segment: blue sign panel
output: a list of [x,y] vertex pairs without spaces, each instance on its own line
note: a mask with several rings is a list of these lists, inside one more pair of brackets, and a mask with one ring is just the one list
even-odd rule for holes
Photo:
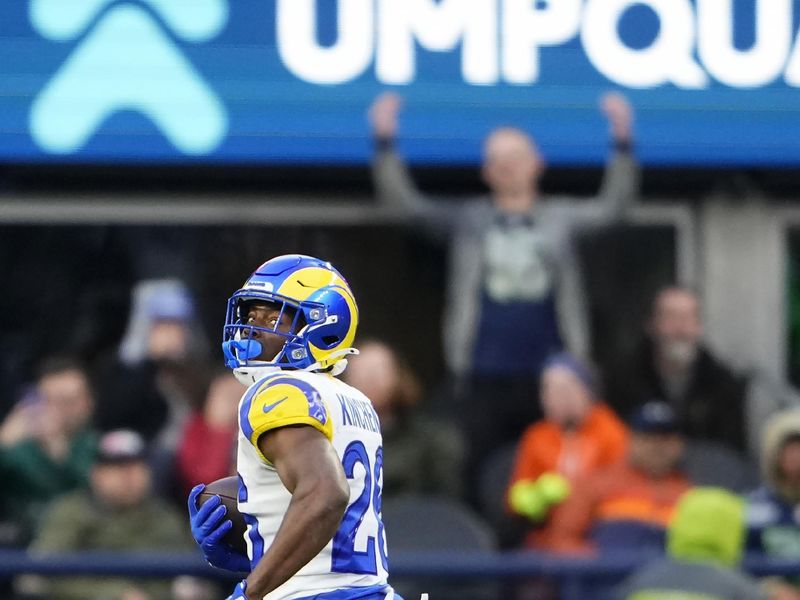
[[605,89],[622,89],[636,107],[638,152],[649,164],[800,165],[800,0],[27,0],[14,0],[0,4],[0,162],[119,163],[339,164],[365,162],[371,153],[366,110],[378,92],[393,87],[405,97],[400,146],[411,160],[455,165],[478,162],[482,137],[498,124],[518,126],[533,133],[551,164],[598,164],[607,155],[607,129],[596,102]]

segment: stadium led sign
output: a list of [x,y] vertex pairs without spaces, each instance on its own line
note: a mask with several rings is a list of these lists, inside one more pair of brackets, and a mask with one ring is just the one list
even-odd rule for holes
[[[800,86],[800,47],[792,42],[792,0],[757,0],[755,41],[750,49],[736,49],[733,38],[734,6],[731,0],[697,0],[696,12],[689,0],[552,0],[544,3],[527,0],[443,0],[439,4],[430,0],[340,0],[338,4],[339,37],[331,47],[321,47],[316,36],[317,9],[315,0],[278,0],[278,49],[286,67],[299,78],[316,84],[343,84],[358,78],[374,63],[375,77],[384,84],[411,85],[416,77],[416,53],[420,51],[449,52],[461,50],[461,79],[471,85],[496,85],[502,83],[533,85],[542,78],[539,56],[543,48],[566,44],[578,36],[589,62],[611,82],[635,88],[648,88],[671,83],[681,88],[698,89],[708,87],[711,77],[728,86],[746,88],[767,85],[783,74],[788,85]],[[658,32],[646,48],[631,48],[621,39],[617,25],[628,10],[637,5],[648,7],[659,21]]]
[[411,160],[472,164],[478,160],[482,136],[497,123],[520,125],[534,133],[552,163],[595,164],[605,159],[607,136],[595,102],[604,89],[617,88],[627,93],[637,109],[638,149],[645,162],[677,164],[799,164],[800,86],[799,0],[317,0],[34,0],[3,3],[0,13],[0,161],[27,161],[144,163],[201,161],[207,163],[364,163],[370,155],[370,141],[364,113],[375,94],[394,86],[407,98],[400,144]]
[[[76,40],[90,26],[90,31],[35,99],[31,109],[30,128],[32,137],[43,150],[55,154],[70,154],[78,151],[112,113],[123,110],[134,110],[146,115],[180,152],[189,155],[207,154],[217,146],[226,134],[226,117],[224,108],[216,95],[149,13],[135,4],[114,5],[92,28],[94,17],[109,0],[89,0],[69,3],[62,0],[32,0],[31,19],[40,35],[56,41]],[[169,0],[150,0],[176,35],[190,42],[203,42],[217,35],[226,21],[228,8],[223,0],[200,1],[192,10],[176,11]],[[154,74],[158,74],[159,85],[152,85]],[[135,61],[125,54],[135,51]]]

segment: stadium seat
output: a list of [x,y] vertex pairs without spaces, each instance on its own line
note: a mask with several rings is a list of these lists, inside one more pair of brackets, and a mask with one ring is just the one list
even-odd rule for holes
[[407,550],[488,551],[496,549],[497,544],[491,528],[476,514],[460,503],[449,499],[429,496],[408,495],[385,501],[382,508],[383,520],[388,531],[390,548],[394,550]]
[[[423,551],[474,552],[495,550],[497,546],[494,534],[486,523],[466,506],[453,500],[436,497],[409,495],[385,501],[382,510],[383,520],[386,527],[389,552],[404,552]],[[437,600],[495,600],[500,597],[496,584],[475,581],[460,583],[420,579],[398,578],[392,577],[391,582],[399,594],[406,598],[418,598],[423,591]]]
[[494,530],[501,548],[511,548],[519,545],[527,528],[520,525],[520,520],[516,519],[506,511],[505,498],[514,465],[517,447],[517,443],[510,443],[498,449],[488,456],[481,467],[478,479],[478,502],[481,513],[488,521]]
[[760,483],[758,473],[754,466],[746,460],[734,450],[720,443],[704,441],[691,441],[687,443],[684,464],[684,468],[691,481],[696,485],[721,487],[736,493],[740,493],[752,490]]

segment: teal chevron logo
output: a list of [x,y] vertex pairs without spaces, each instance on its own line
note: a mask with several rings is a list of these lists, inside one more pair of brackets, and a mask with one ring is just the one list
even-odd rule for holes
[[[134,3],[116,4],[101,14],[113,0],[31,0],[30,21],[42,36],[60,42],[78,38],[90,22],[98,21],[32,103],[30,117],[30,131],[35,142],[45,151],[56,154],[70,154],[80,150],[112,114],[126,110],[136,111],[146,116],[180,152],[189,155],[202,155],[213,151],[227,135],[228,125],[225,106],[150,12]],[[228,18],[227,0],[147,0],[146,4],[172,29],[176,36],[190,42],[206,42],[220,33]]]

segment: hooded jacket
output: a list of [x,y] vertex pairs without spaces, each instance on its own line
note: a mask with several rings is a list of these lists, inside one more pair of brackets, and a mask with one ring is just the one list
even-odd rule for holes
[[767,422],[762,437],[760,462],[763,485],[748,496],[749,503],[747,516],[748,530],[747,546],[749,550],[783,558],[800,558],[800,489],[795,489],[781,480],[778,465],[781,449],[790,438],[800,438],[800,409],[791,409],[776,414]]
[[740,498],[724,490],[715,488],[696,488],[684,495],[679,503],[674,517],[668,529],[667,540],[668,558],[646,567],[635,573],[618,589],[615,596],[621,600],[668,600],[680,597],[687,600],[756,600],[764,597],[757,583],[735,569],[743,553],[745,506]]
[[667,536],[667,549],[669,555],[678,560],[716,563],[729,567],[734,567],[741,561],[744,541],[745,505],[741,498],[721,489],[713,488],[696,488],[685,494],[679,503],[673,519],[669,526]]

